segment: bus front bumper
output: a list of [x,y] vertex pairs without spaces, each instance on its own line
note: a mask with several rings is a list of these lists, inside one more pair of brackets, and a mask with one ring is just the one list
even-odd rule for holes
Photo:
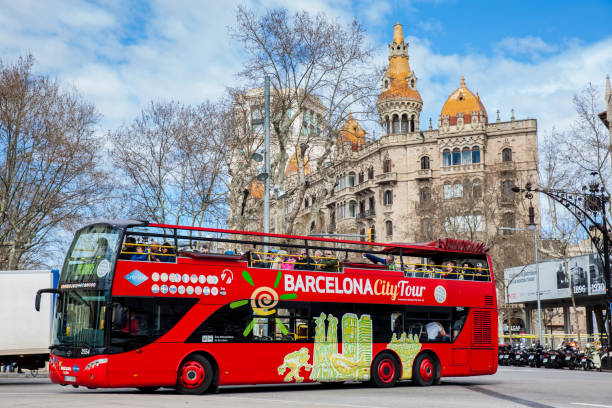
[[93,388],[99,388],[108,387],[108,356],[100,355],[83,358],[71,358],[59,357],[51,354],[49,366],[49,378],[54,383],[65,385],[83,386]]

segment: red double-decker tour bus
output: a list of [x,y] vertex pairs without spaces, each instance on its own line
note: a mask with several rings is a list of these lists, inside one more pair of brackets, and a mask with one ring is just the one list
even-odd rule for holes
[[37,295],[37,307],[43,292],[57,293],[49,371],[53,383],[94,388],[135,387],[148,392],[160,387],[174,387],[180,393],[199,394],[222,385],[234,384],[369,381],[378,387],[389,387],[402,380],[411,380],[422,386],[439,383],[442,377],[493,374],[497,368],[497,323],[496,298],[489,255],[481,243],[448,239],[418,244],[389,244],[154,224],[142,221],[128,220],[100,222],[79,229],[65,259],[57,289],[41,289]]

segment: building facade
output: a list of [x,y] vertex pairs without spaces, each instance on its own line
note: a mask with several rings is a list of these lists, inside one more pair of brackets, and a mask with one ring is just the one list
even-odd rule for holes
[[[296,228],[297,233],[343,234],[347,237],[367,238],[372,232],[378,242],[411,242],[449,236],[485,240],[488,235],[498,233],[498,226],[523,227],[528,217],[522,199],[512,192],[512,187],[530,181],[537,184],[537,123],[535,119],[514,119],[503,122],[498,118],[490,123],[486,108],[478,93],[474,94],[467,86],[464,77],[441,108],[437,129],[421,130],[420,114],[423,104],[418,88],[418,79],[409,66],[408,47],[403,38],[402,27],[399,23],[394,26],[393,41],[389,45],[389,66],[381,81],[381,91],[377,104],[383,136],[376,140],[367,142],[364,130],[351,114],[340,131],[332,165],[337,178],[333,191],[328,191],[316,173],[309,175],[309,192],[302,203],[291,203],[285,210],[299,204],[302,208],[296,222],[302,228]],[[316,214],[312,214],[313,203],[320,198],[324,200]],[[289,177],[297,166],[289,164],[286,173]],[[538,223],[538,196],[533,199]],[[277,218],[279,209],[272,207],[273,219]]]

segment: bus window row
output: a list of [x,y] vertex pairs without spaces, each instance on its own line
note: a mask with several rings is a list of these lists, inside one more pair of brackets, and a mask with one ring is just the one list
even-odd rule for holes
[[[326,337],[326,341],[343,342],[343,317],[351,313],[357,321],[362,315],[368,315],[372,323],[372,340],[379,343],[389,342],[394,338],[399,339],[403,334],[421,342],[453,342],[460,333],[468,313],[468,309],[459,307],[420,307],[396,305],[292,302],[279,302],[274,314],[266,315],[253,310],[247,306],[234,308],[228,304],[215,312],[195,330],[186,341],[191,343],[210,342],[289,342],[312,343],[315,339],[317,319],[326,319],[326,336],[330,333],[337,333],[336,340]],[[328,330],[333,321],[336,330]]]
[[249,250],[243,253],[237,249],[222,251],[210,251],[208,242],[199,241],[194,238],[192,242],[180,247],[175,239],[175,246],[168,241],[161,243],[154,241],[148,242],[149,237],[142,237],[138,242],[134,236],[127,235],[121,249],[118,259],[151,262],[176,262],[177,256],[186,256],[195,258],[218,257],[225,257],[233,261],[246,261],[249,267],[254,268],[332,272],[342,272],[344,268],[375,269],[394,271],[403,271],[405,277],[465,280],[472,281],[490,281],[490,274],[485,257],[448,257],[438,256],[427,259],[410,257],[408,253],[401,256],[381,251],[373,253],[362,252],[357,248],[351,249],[345,248],[339,249],[293,245],[270,244],[267,250],[260,250],[257,245],[252,245]]

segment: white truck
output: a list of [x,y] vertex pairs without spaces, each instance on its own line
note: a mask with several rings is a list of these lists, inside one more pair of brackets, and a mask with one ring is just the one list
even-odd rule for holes
[[14,364],[20,368],[34,370],[44,367],[49,358],[49,348],[51,340],[52,318],[55,296],[44,296],[40,312],[35,311],[35,299],[37,291],[42,288],[57,288],[59,276],[59,270],[17,270],[15,271],[0,271],[0,365]]

